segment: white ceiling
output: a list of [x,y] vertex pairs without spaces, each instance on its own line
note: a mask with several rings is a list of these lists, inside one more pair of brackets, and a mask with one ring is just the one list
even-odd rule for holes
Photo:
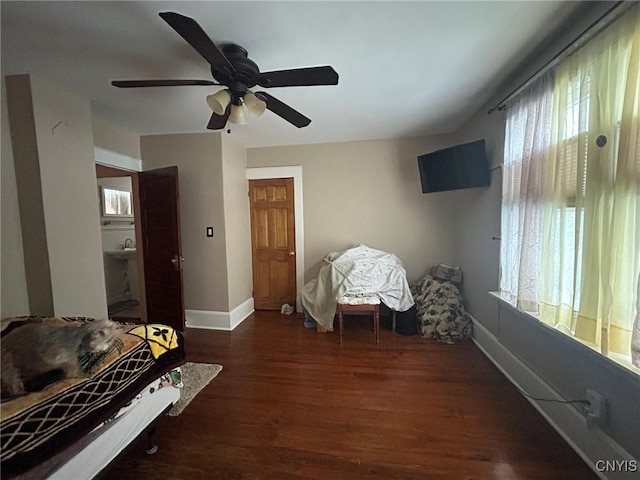
[[298,129],[269,112],[245,125],[232,125],[232,135],[246,147],[329,142],[428,135],[453,132],[493,96],[521,59],[581,7],[581,2],[548,1],[394,2],[288,2],[223,2],[153,1],[131,2],[1,2],[2,74],[30,73],[89,98],[95,116],[143,134],[204,132],[211,113],[204,97],[221,87],[194,86],[135,89],[120,89],[110,86],[111,79],[212,79],[207,62],[157,15],[162,11],[174,11],[195,19],[215,43],[233,42],[243,46],[262,71],[330,64],[341,75],[338,86],[272,88],[269,92],[313,120],[307,128]]

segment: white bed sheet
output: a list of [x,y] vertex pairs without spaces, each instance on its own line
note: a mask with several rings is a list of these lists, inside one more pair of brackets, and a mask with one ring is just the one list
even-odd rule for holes
[[[135,407],[106,427],[105,431],[70,460],[48,477],[50,479],[66,480],[73,479],[90,479],[94,477],[108,465],[116,456],[144,431],[155,418],[171,404],[175,403],[180,399],[181,389],[169,386],[157,390],[152,394],[142,396]],[[157,380],[150,385],[157,385]]]
[[359,246],[343,251],[332,260],[333,264],[346,275],[351,284],[346,296],[376,296],[392,310],[407,311],[414,303],[406,277],[406,272],[401,261],[396,255],[371,248],[361,243]]
[[393,311],[407,311],[414,303],[406,277],[406,272],[401,261],[396,255],[361,245],[339,252],[332,252],[325,256],[317,278],[313,279],[305,285],[301,294],[301,301],[308,314],[320,325],[329,331],[333,331],[333,324],[337,303],[374,303],[370,301],[357,300],[353,297],[375,297]]

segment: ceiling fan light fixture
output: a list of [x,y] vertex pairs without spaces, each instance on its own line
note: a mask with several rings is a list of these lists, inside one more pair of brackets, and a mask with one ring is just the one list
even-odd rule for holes
[[[309,126],[311,120],[285,103],[265,92],[252,93],[247,89],[256,85],[264,88],[324,85],[337,85],[339,77],[336,71],[329,65],[262,72],[254,61],[249,58],[246,50],[238,45],[230,43],[217,46],[194,19],[175,12],[167,11],[158,13],[161,18],[208,62],[214,80],[185,79],[181,80],[134,80],[112,81],[112,85],[121,88],[182,86],[202,85],[209,86],[222,86],[227,87],[205,98],[212,112],[206,129],[219,130],[229,122],[242,124],[246,123],[242,107],[244,102],[252,116],[260,116],[266,109],[298,128]],[[246,103],[242,100],[246,94]]]
[[231,96],[228,90],[224,89],[206,97],[207,104],[208,104],[212,111],[218,115],[223,115],[225,111],[231,100]]
[[246,123],[243,111],[242,105],[232,104],[230,113],[229,118],[229,122],[236,124],[244,124]]
[[252,116],[257,117],[261,116],[264,112],[266,108],[266,102],[260,100],[253,92],[247,92],[244,97],[244,104],[247,108],[249,112]]

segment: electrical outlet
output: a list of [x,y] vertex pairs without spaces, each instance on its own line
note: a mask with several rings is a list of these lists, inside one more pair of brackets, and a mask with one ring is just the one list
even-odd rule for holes
[[589,403],[585,409],[587,423],[590,428],[604,424],[606,417],[606,400],[604,396],[595,390],[591,389],[586,389],[586,399]]

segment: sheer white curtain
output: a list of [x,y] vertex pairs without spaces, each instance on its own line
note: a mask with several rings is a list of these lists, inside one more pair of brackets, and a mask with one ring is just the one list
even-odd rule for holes
[[635,367],[640,368],[640,274],[638,278],[637,289],[636,311],[636,315],[634,323],[632,327],[631,352],[632,362]]
[[502,296],[519,309],[537,313],[539,300],[539,282],[542,256],[543,168],[547,158],[551,134],[552,116],[553,72],[549,72],[542,77],[514,102],[508,106],[507,114],[503,172],[503,189],[501,223],[501,264],[500,287]]
[[605,355],[612,353],[630,357],[633,330],[637,329],[638,301],[637,285],[640,273],[640,7],[636,6],[559,65],[507,108],[503,179],[501,264],[501,294],[519,309],[536,313],[542,321],[588,344]]
[[541,278],[540,315],[542,320],[589,344],[607,356],[610,352],[629,356],[632,326],[636,313],[635,294],[640,264],[640,148],[640,8],[635,7],[557,67],[555,80],[551,145],[546,163],[543,251]]

